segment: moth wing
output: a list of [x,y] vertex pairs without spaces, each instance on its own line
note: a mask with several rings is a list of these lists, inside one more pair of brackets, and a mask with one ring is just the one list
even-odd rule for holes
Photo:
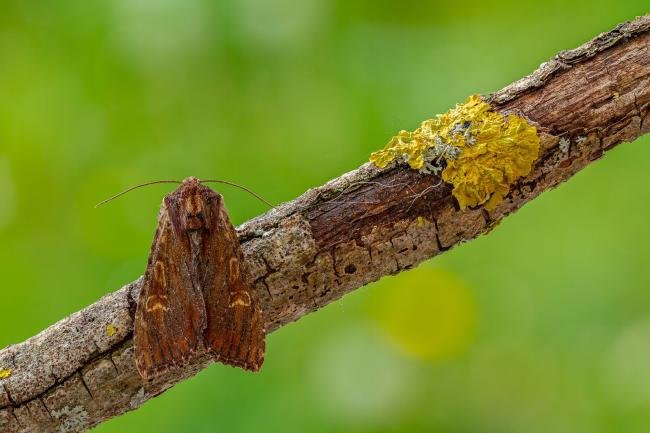
[[209,211],[208,220],[210,234],[204,247],[209,248],[212,254],[204,254],[214,263],[207,263],[203,277],[202,288],[206,305],[207,321],[205,336],[206,346],[211,349],[217,360],[223,363],[254,371],[260,370],[265,354],[265,329],[260,304],[243,263],[243,253],[235,230],[227,214],[220,195],[210,190],[205,190]]
[[140,294],[135,317],[134,338],[136,364],[142,378],[151,379],[171,368],[183,366],[188,363],[194,353],[202,349],[203,334],[206,324],[205,304],[201,293],[192,277],[190,270],[191,258],[188,242],[173,226],[173,222],[167,209],[172,203],[166,197],[160,216]]

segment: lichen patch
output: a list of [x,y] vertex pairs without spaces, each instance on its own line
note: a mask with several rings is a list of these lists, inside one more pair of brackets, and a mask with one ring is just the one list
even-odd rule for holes
[[131,409],[133,409],[137,408],[143,404],[147,399],[147,398],[144,387],[140,387],[136,393],[131,397],[129,405],[130,405]]
[[106,334],[109,338],[110,337],[114,336],[117,332],[117,328],[111,323],[106,326]]
[[407,162],[411,168],[427,173],[441,173],[442,179],[454,186],[452,192],[462,209],[482,205],[489,210],[493,210],[508,192],[512,183],[519,178],[528,174],[539,154],[540,140],[535,127],[529,124],[523,116],[505,115],[495,111],[478,95],[472,95],[463,103],[432,119],[426,120],[413,132],[402,130],[381,150],[371,154],[370,161],[382,168],[394,162]]
[[12,374],[12,369],[4,368],[0,368],[0,380],[5,379],[11,376]]
[[564,153],[568,153],[570,149],[570,140],[565,137],[562,137],[559,141],[558,146],[561,152]]
[[84,430],[87,425],[89,420],[89,416],[87,412],[83,407],[78,405],[71,408],[66,406],[60,410],[51,411],[51,414],[54,419],[61,421],[56,430],[59,433],[64,433],[75,432]]

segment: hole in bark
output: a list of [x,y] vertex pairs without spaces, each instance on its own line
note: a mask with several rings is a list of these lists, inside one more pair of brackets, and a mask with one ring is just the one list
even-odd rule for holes
[[348,274],[353,274],[355,273],[357,269],[355,265],[351,264],[350,264],[345,267],[345,272]]

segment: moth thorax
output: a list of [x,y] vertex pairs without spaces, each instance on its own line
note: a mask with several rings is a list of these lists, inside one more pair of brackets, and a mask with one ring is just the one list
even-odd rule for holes
[[184,204],[185,206],[185,226],[187,229],[194,230],[205,227],[204,203],[202,197],[198,194],[190,194],[186,199]]
[[201,244],[202,240],[202,237],[199,231],[191,231],[189,234],[189,238],[193,246],[198,248]]

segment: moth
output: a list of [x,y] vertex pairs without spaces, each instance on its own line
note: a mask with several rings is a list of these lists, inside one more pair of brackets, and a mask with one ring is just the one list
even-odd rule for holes
[[265,353],[265,331],[261,308],[243,261],[243,253],[235,230],[229,218],[221,195],[207,187],[197,178],[191,177],[184,180],[178,188],[163,199],[136,311],[134,327],[134,342],[136,366],[143,379],[150,380],[171,369],[185,366],[198,355],[209,354],[218,362],[257,372],[262,365]]

